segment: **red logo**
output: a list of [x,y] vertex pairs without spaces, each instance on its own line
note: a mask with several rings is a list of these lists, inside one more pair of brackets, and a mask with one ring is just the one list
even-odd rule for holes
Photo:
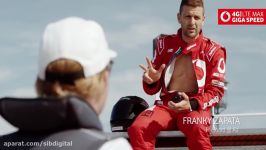
[[226,22],[230,21],[231,17],[230,13],[227,11],[223,11],[220,16],[220,18],[222,22]]
[[193,64],[195,64],[196,68],[195,68],[198,73],[197,78],[197,82],[199,87],[203,87],[205,85],[206,73],[206,64],[203,60],[197,59],[195,60],[193,60]]
[[218,63],[218,69],[219,73],[224,74],[225,72],[225,63],[224,58],[221,58]]

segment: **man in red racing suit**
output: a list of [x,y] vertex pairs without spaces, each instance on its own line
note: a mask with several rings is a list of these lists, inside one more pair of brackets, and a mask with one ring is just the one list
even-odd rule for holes
[[[154,106],[146,110],[139,115],[128,130],[129,137],[134,150],[150,150],[154,149],[156,136],[161,130],[174,130],[178,128],[187,138],[187,144],[190,150],[211,150],[212,146],[210,140],[211,107],[215,106],[222,99],[224,92],[225,73],[226,51],[222,46],[203,36],[200,22],[197,17],[201,17],[201,12],[203,11],[203,7],[186,4],[182,4],[183,1],[194,1],[192,0],[182,0],[180,13],[178,17],[181,27],[176,34],[170,35],[160,35],[155,40],[155,48],[154,57],[152,61],[147,58],[148,67],[140,66],[144,70],[143,81],[143,87],[145,92],[150,95],[155,94],[161,90],[160,96],[161,100],[156,102]],[[172,101],[177,95],[181,95],[181,100],[177,102]]]

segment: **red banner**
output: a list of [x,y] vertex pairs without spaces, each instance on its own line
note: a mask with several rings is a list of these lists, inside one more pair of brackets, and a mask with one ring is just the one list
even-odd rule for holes
[[218,9],[218,24],[221,25],[266,25],[266,9],[233,9],[229,8],[231,9]]

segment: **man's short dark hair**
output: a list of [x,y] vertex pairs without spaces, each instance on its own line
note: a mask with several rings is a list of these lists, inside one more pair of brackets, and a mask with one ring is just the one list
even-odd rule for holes
[[182,0],[180,5],[179,12],[181,15],[182,9],[184,5],[194,7],[202,7],[204,10],[204,4],[203,0]]

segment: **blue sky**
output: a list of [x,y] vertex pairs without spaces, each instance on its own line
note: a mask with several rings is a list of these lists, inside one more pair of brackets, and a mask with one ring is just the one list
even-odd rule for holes
[[[141,81],[142,71],[138,68],[138,64],[145,63],[145,56],[152,56],[152,39],[161,33],[170,34],[175,33],[179,26],[176,20],[176,13],[179,7],[179,0],[155,0],[151,1],[135,0],[110,0],[106,1],[102,0],[45,0],[41,1],[31,0],[22,1],[16,0],[10,0],[8,1],[0,0],[0,53],[0,97],[9,96],[16,96],[31,97],[36,95],[34,91],[34,83],[37,73],[37,58],[40,40],[43,31],[47,23],[70,16],[76,16],[94,20],[100,23],[104,28],[110,47],[118,52],[118,56],[115,60],[115,64],[112,72],[109,95],[104,111],[101,115],[101,120],[104,126],[105,131],[110,131],[109,122],[112,107],[120,97],[128,95],[137,95],[146,99],[152,105],[154,97],[146,95],[142,89]],[[217,8],[266,8],[266,0],[243,0],[239,1],[225,0],[205,0],[206,14],[206,22],[203,30],[205,35],[222,44],[227,48],[227,78],[229,82],[228,91],[225,97],[228,107],[223,113],[227,114],[234,113],[266,112],[266,92],[265,83],[266,69],[264,69],[266,54],[266,47],[265,43],[266,35],[266,26],[223,26],[217,25]],[[241,128],[262,128],[266,123],[266,121],[265,117],[241,118]],[[14,130],[11,126],[0,118],[0,135]]]

